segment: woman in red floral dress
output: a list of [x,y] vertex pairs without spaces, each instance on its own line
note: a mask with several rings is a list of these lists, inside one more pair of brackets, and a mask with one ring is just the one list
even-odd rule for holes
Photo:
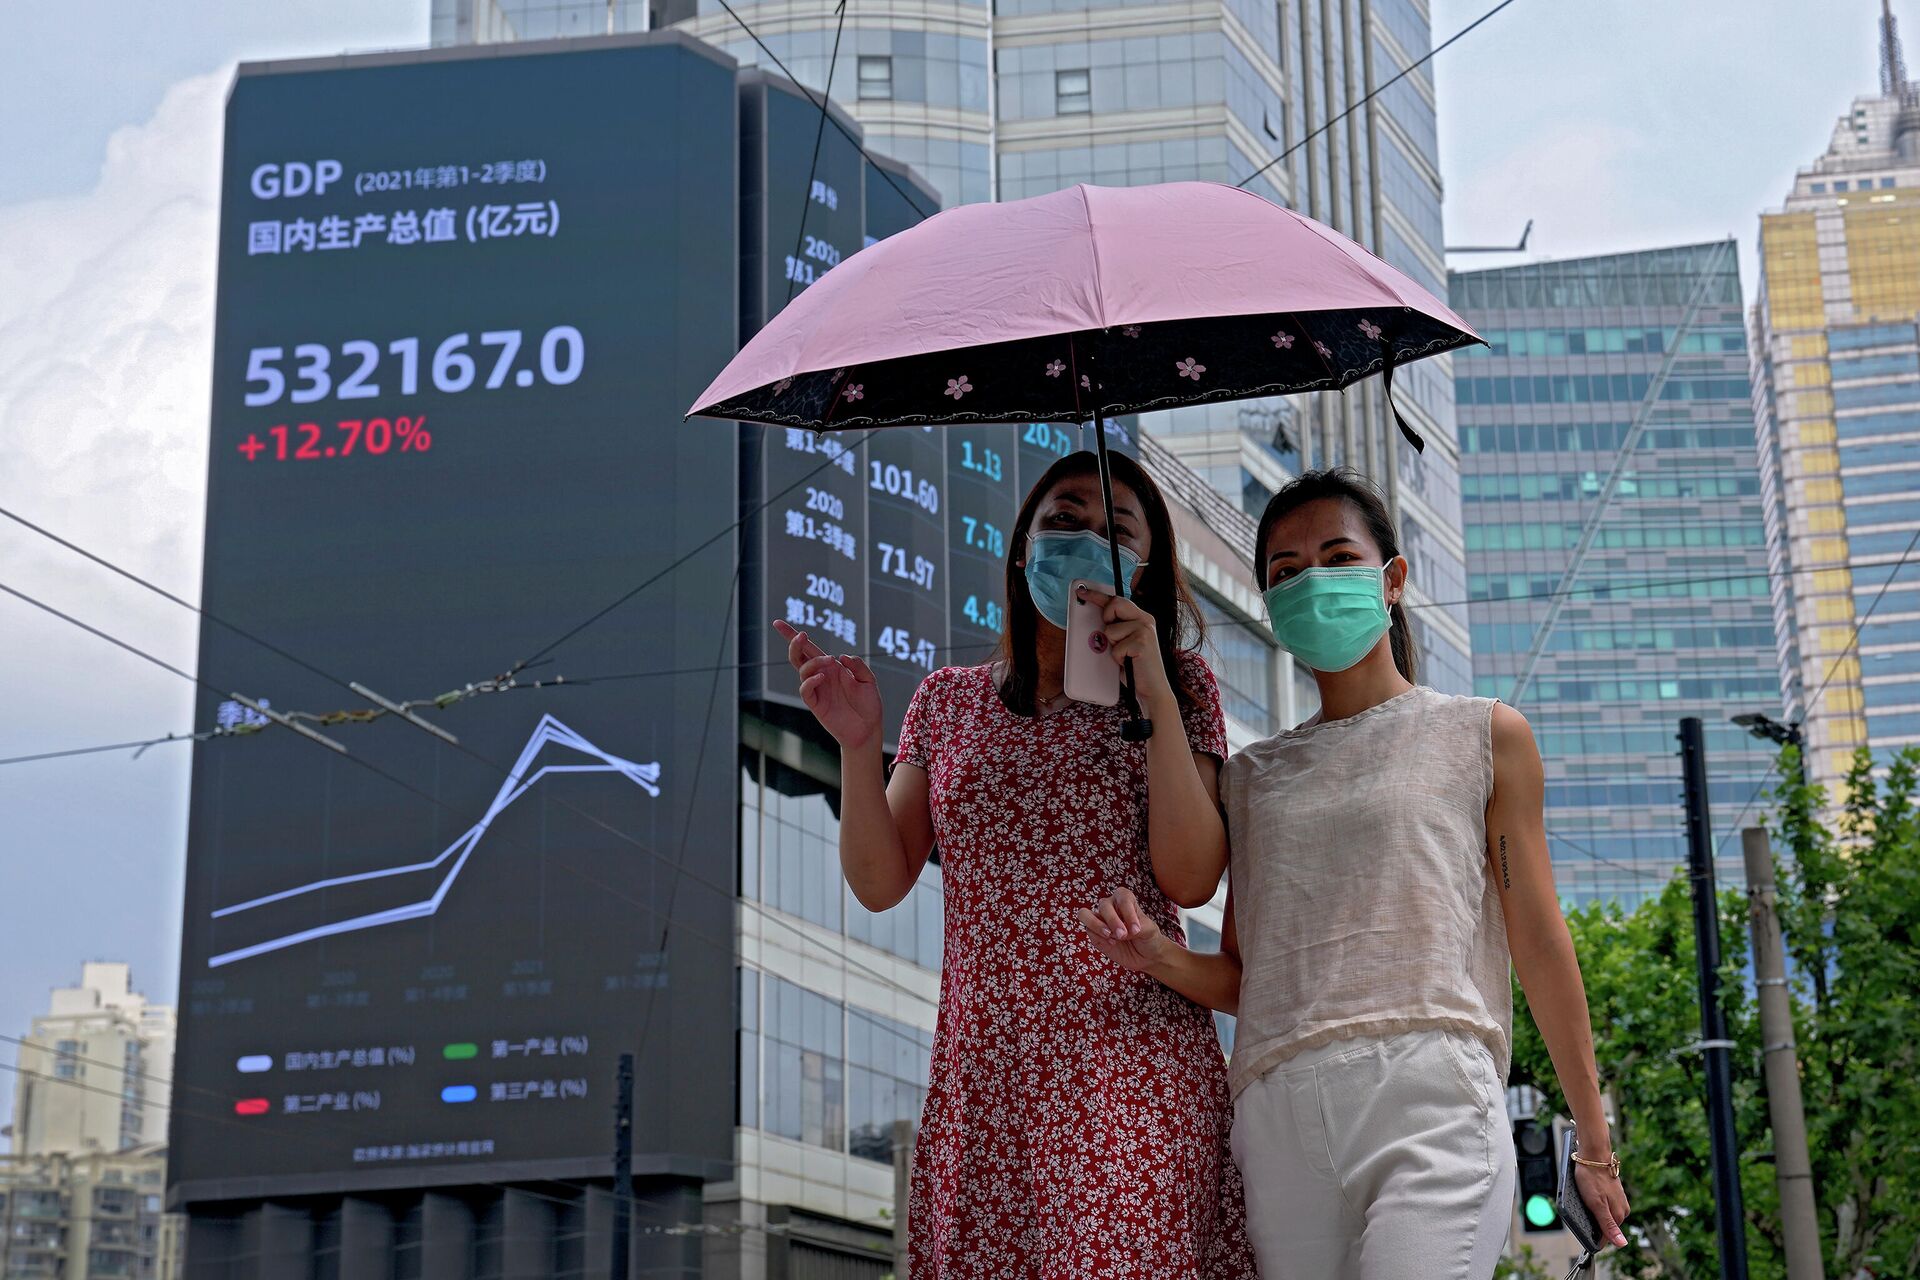
[[842,747],[841,859],[850,888],[873,911],[904,900],[935,844],[940,848],[945,902],[945,959],[930,1084],[911,1177],[911,1280],[1252,1280],[1239,1175],[1227,1153],[1231,1118],[1224,1063],[1208,1012],[1147,976],[1107,963],[1073,914],[1123,885],[1162,930],[1183,941],[1174,905],[1155,883],[1148,850],[1158,840],[1225,844],[1215,784],[1227,746],[1213,675],[1195,652],[1201,621],[1179,571],[1166,503],[1141,467],[1114,457],[1115,537],[1131,570],[1132,599],[1107,599],[1106,632],[1116,661],[1132,657],[1142,708],[1158,730],[1146,744],[1121,740],[1121,710],[1067,700],[1062,691],[1066,578],[1112,579],[1094,455],[1077,453],[1056,463],[1025,498],[1011,541],[1007,576],[1008,634],[994,663],[930,674],[909,705],[890,782],[883,773],[880,696],[860,659],[829,656],[783,623],[806,704]]

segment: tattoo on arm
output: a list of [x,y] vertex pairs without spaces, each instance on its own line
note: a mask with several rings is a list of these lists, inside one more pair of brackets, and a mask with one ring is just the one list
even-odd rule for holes
[[1503,887],[1506,891],[1511,889],[1511,882],[1506,835],[1499,836],[1499,857]]

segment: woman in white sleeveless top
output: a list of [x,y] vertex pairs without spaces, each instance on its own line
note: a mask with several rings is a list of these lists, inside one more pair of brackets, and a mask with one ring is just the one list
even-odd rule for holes
[[[1514,1200],[1514,1156],[1505,1107],[1511,1020],[1509,965],[1518,973],[1574,1115],[1581,1149],[1574,1180],[1609,1243],[1625,1244],[1619,1225],[1628,1210],[1602,1109],[1583,983],[1554,887],[1544,831],[1542,764],[1525,718],[1493,700],[1444,695],[1416,684],[1413,648],[1400,602],[1409,573],[1384,503],[1355,473],[1309,472],[1276,494],[1260,522],[1256,564],[1278,642],[1313,670],[1323,704],[1318,716],[1234,755],[1219,777],[1232,851],[1222,953],[1195,955],[1163,936],[1123,889],[1079,914],[1095,945],[1119,964],[1147,972],[1193,1000],[1238,1016],[1230,1080],[1236,1103],[1232,1146],[1244,1177],[1250,1229],[1264,1280],[1487,1280],[1506,1238]],[[1215,855],[1154,846],[1156,880],[1182,906],[1207,901],[1224,869]]]

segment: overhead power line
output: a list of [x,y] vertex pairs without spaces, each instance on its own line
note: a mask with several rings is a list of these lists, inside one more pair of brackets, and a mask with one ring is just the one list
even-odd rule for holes
[[[106,641],[139,658],[209,691],[220,692],[220,686],[212,680],[187,674],[133,644],[53,608],[33,596],[0,582],[0,590]],[[575,814],[657,862],[666,862],[666,856],[644,841],[591,812],[577,806],[563,796],[555,795],[549,801]],[[689,880],[725,897],[729,901],[751,905],[768,921],[789,929],[804,942],[809,941],[805,934],[756,901],[740,897],[731,886],[684,869],[680,873]],[[455,805],[417,787],[359,755],[346,752],[345,759],[438,808],[455,812]],[[560,858],[555,864],[620,900],[644,910],[655,910],[655,906],[622,893],[619,889]],[[850,957],[835,957],[840,962],[897,991],[920,998],[920,994]],[[516,776],[510,769],[472,751],[455,748],[498,771],[503,779]],[[496,837],[532,856],[535,852],[516,841],[510,832],[496,832]]]

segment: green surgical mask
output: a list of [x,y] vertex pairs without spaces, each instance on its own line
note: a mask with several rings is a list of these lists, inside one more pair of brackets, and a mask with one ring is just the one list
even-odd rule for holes
[[1264,595],[1273,631],[1280,645],[1314,671],[1342,672],[1364,659],[1390,627],[1389,611],[1385,599],[1385,566],[1336,566],[1306,568],[1269,589]]

